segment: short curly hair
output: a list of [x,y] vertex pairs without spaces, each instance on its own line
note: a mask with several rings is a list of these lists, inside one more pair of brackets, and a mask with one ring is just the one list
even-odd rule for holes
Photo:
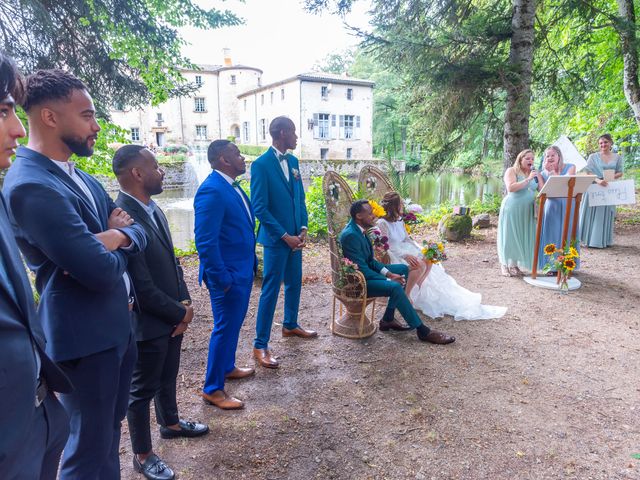
[[5,101],[10,95],[16,103],[21,103],[24,93],[24,80],[17,68],[13,60],[0,51],[0,101]]
[[22,106],[27,113],[33,107],[49,100],[68,100],[74,90],[87,90],[86,85],[79,79],[73,75],[63,70],[57,69],[51,69],[47,70],[40,70],[27,77],[25,98]]

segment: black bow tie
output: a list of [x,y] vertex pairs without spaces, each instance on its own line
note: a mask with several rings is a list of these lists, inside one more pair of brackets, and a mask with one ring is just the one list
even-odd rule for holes
[[231,185],[233,186],[231,187],[235,187],[240,188],[240,186],[241,182],[236,180],[234,181],[233,181]]

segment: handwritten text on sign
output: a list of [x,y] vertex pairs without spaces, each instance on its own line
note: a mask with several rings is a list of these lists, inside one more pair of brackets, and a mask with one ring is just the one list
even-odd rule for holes
[[596,184],[591,185],[587,191],[589,206],[621,205],[624,204],[635,204],[635,187],[634,180],[623,180],[621,181],[609,182],[606,187],[600,186]]

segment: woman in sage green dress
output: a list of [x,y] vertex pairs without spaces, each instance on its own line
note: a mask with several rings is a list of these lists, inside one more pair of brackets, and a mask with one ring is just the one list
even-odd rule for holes
[[[597,206],[593,207],[589,206],[588,198],[585,194],[581,207],[580,223],[581,227],[580,240],[582,244],[589,247],[604,248],[613,245],[613,231],[616,209],[614,205]],[[613,143],[611,135],[605,134],[598,138],[599,152],[591,154],[588,158],[585,171],[598,177],[595,181],[598,185],[607,186],[604,172],[608,170],[613,171],[613,178],[617,180],[623,176],[623,162],[622,157],[611,150]]]
[[531,271],[533,260],[533,254],[535,239],[535,229],[534,206],[537,190],[543,187],[544,181],[539,172],[533,167],[534,161],[534,152],[528,149],[519,153],[513,165],[506,170],[504,176],[504,181],[508,194],[502,201],[499,218],[497,238],[498,255],[501,266],[501,271],[504,276],[511,276],[521,274],[520,267]]

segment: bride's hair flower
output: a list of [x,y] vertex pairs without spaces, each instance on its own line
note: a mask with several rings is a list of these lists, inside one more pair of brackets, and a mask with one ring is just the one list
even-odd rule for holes
[[544,253],[547,255],[551,255],[556,251],[556,247],[555,244],[551,243],[552,244],[547,244],[544,248]]
[[376,217],[381,218],[386,216],[386,212],[384,208],[375,201],[373,200],[369,200],[368,202],[372,209],[372,212]]

